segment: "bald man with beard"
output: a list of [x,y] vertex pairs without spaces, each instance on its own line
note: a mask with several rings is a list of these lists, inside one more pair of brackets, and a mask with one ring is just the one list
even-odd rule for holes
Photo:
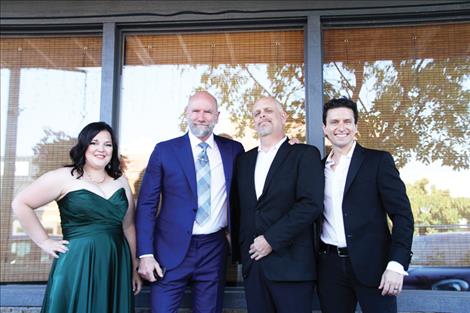
[[259,100],[255,103],[253,110],[254,125],[260,139],[260,146],[241,155],[237,160],[234,174],[231,198],[232,218],[232,238],[234,258],[242,263],[246,298],[248,312],[255,313],[266,312],[289,313],[312,313],[313,282],[316,277],[315,260],[313,242],[313,222],[322,215],[324,179],[319,150],[311,145],[299,144],[290,145],[284,132],[287,116],[280,103],[273,98],[267,97]]

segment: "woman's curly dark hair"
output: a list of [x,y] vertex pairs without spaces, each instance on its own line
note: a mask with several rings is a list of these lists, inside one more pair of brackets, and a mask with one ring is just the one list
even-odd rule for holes
[[73,176],[74,171],[77,171],[79,178],[83,176],[84,172],[83,168],[86,162],[85,155],[87,149],[95,136],[102,131],[108,131],[111,137],[113,148],[111,160],[105,167],[107,174],[115,179],[119,178],[122,174],[118,152],[118,144],[111,126],[104,122],[93,122],[84,127],[78,135],[78,141],[76,145],[72,147],[69,153],[73,163],[68,166],[73,168],[71,172]]

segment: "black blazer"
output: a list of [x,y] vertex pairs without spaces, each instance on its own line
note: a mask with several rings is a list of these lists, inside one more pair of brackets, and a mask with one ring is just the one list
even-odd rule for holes
[[[291,145],[286,141],[280,147],[269,170],[262,194],[258,200],[255,193],[254,175],[258,151],[257,147],[239,156],[237,160],[233,180],[231,198],[233,255],[235,260],[241,260],[244,278],[248,274],[253,262],[260,262],[265,274],[268,279],[276,281],[308,281],[316,278],[315,257],[313,245],[313,221],[321,216],[323,209],[324,177],[320,155],[318,149],[309,145],[299,144]],[[274,250],[267,256],[258,261],[251,260],[249,253],[249,248],[254,238],[263,234]]]
[[[414,222],[411,208],[404,184],[400,177],[392,157],[388,152],[364,148],[356,143],[347,175],[343,199],[343,215],[347,245],[355,275],[363,284],[375,287],[379,285],[381,277],[389,261],[397,261],[407,269],[412,255],[411,250]],[[391,219],[393,227],[390,231],[387,221],[387,216]]]

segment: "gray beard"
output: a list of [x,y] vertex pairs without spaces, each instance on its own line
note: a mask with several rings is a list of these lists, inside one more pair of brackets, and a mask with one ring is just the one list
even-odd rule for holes
[[271,127],[267,127],[265,128],[261,128],[257,130],[258,132],[259,137],[262,137],[270,135],[272,133],[272,129]]
[[210,125],[207,127],[200,127],[196,126],[191,123],[188,123],[189,127],[190,130],[193,135],[199,138],[202,138],[207,136],[211,134],[213,130],[215,125]]

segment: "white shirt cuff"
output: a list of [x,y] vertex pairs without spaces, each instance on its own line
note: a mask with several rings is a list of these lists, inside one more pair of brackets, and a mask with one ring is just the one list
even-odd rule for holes
[[408,276],[408,273],[405,271],[403,266],[399,263],[395,261],[390,261],[388,264],[386,269],[389,270],[390,270],[403,275],[406,276]]
[[154,255],[152,254],[142,254],[144,255],[140,255],[139,258],[139,259],[147,257],[154,257]]

